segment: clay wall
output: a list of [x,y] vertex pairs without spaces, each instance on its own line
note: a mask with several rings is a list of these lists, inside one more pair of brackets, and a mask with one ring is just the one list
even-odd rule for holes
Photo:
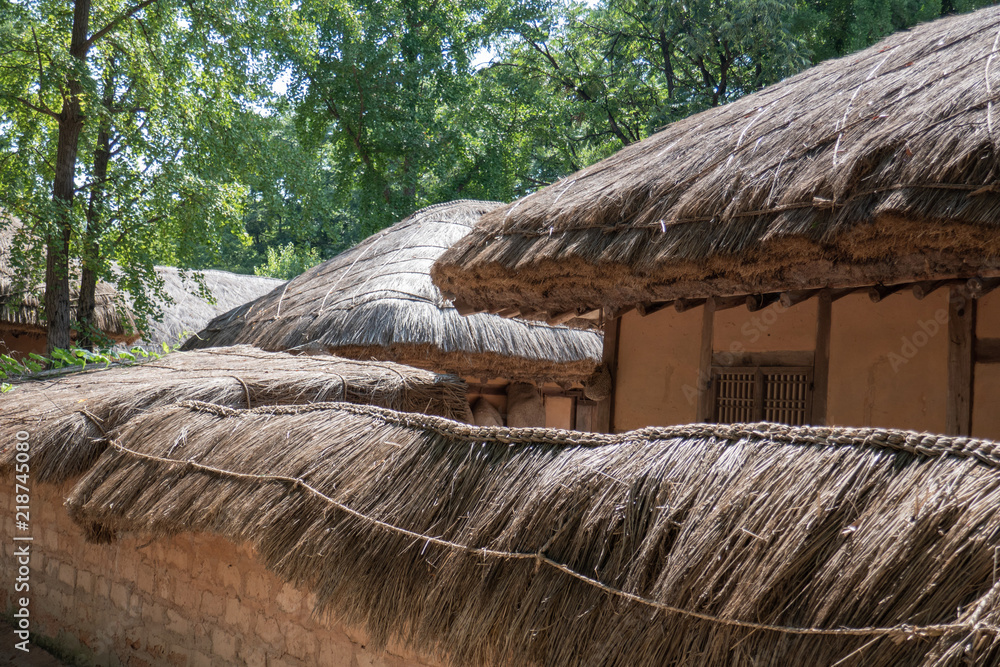
[[620,328],[614,416],[615,431],[626,431],[649,425],[665,425],[694,422],[696,417],[697,383],[702,323],[702,312],[699,307],[681,314],[670,308],[642,317],[633,310],[623,316]]
[[[879,426],[940,433],[945,432],[948,377],[948,289],[939,289],[920,301],[907,289],[874,303],[864,291],[837,300],[832,304],[827,423],[846,426]],[[644,317],[633,311],[623,315],[620,330],[614,418],[616,432],[652,425],[668,425],[695,422],[703,309],[696,308],[681,314],[668,308]],[[754,314],[741,306],[716,312],[713,326],[713,350],[717,353],[810,352],[815,349],[818,308],[815,298],[786,309],[776,304]],[[1000,412],[993,407],[1000,395],[1000,364],[977,364],[974,371],[972,435],[1000,440]],[[980,299],[977,305],[977,337],[1000,339],[1000,289]]]
[[[243,664],[253,667],[407,667],[429,664],[402,650],[393,649],[381,654],[368,649],[363,635],[312,615],[315,597],[280,580],[258,562],[251,548],[208,534],[182,534],[169,539],[150,540],[147,536],[130,536],[110,545],[87,544],[79,527],[67,515],[62,502],[71,487],[38,486],[31,488],[30,542],[15,542],[12,538],[14,516],[13,475],[0,484],[0,508],[5,513],[1,525],[3,557],[0,567],[0,603],[10,613],[21,595],[29,596],[30,631],[54,640],[61,649],[99,665],[201,667]],[[29,592],[14,592],[17,565],[13,550],[26,543],[31,545]]]

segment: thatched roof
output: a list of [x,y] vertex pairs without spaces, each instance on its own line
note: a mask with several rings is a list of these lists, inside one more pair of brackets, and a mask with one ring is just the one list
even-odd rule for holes
[[[362,362],[332,357],[311,357],[265,352],[246,345],[199,352],[175,352],[151,362],[24,381],[13,391],[0,396],[0,440],[11,443],[18,430],[31,433],[32,475],[41,481],[61,481],[82,473],[96,460],[117,428],[148,410],[186,400],[203,400],[226,406],[294,405],[334,400],[377,405],[406,411],[423,412],[467,421],[471,419],[464,382],[452,376],[440,375],[388,362]],[[15,452],[12,447],[0,451],[0,467],[12,465]]]
[[[0,330],[46,333],[47,328],[44,318],[44,285],[38,285],[33,289],[25,290],[17,287],[15,271],[11,264],[11,248],[16,236],[22,224],[0,211]],[[97,327],[114,341],[130,341],[136,338],[134,322],[119,293],[113,286],[99,281],[96,290],[95,299],[96,303],[95,318]],[[70,320],[75,322],[79,287],[79,272],[70,279],[71,295],[71,305]]]
[[467,307],[492,311],[514,308],[556,313],[600,307],[611,309],[681,297],[728,296],[811,288],[899,284],[916,280],[1000,274],[1000,152],[996,143],[1000,135],[1000,6],[948,18],[895,34],[864,51],[819,65],[731,104],[684,119],[596,164],[483,217],[476,229],[441,258],[433,271],[439,287]]
[[156,266],[156,273],[164,282],[163,288],[173,303],[162,303],[163,317],[161,322],[150,322],[149,333],[142,341],[156,346],[161,343],[176,344],[202,329],[215,317],[270,292],[285,281],[273,278],[238,274],[217,270],[204,270],[198,271],[203,277],[205,286],[214,300],[214,305],[198,294],[199,290],[193,275],[182,275],[182,271],[174,267]]
[[482,315],[462,317],[430,281],[429,270],[434,261],[465,234],[480,215],[500,205],[492,202],[458,201],[425,208],[340,255],[318,265],[269,294],[213,320],[198,337],[189,340],[184,349],[244,343],[270,350],[314,350],[360,359],[386,359],[425,368],[471,376],[532,380],[583,380],[590,375],[601,358],[602,345],[600,336],[564,327]]
[[241,410],[188,402],[133,419],[67,500],[71,515],[98,540],[124,531],[155,536],[202,530],[252,545],[263,562],[287,580],[316,594],[319,607],[365,629],[377,646],[393,638],[453,665],[888,665],[998,664],[1000,653],[996,546],[1000,537],[1000,444],[887,430],[738,425],[701,425],[647,429],[613,436],[540,429],[477,428],[433,418],[347,404]]

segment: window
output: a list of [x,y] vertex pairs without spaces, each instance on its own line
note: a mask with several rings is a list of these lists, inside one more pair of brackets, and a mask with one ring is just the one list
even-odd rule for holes
[[712,383],[714,391],[714,422],[725,423],[768,421],[792,425],[803,425],[809,422],[813,389],[812,367],[759,366],[725,367],[715,366],[712,370]]

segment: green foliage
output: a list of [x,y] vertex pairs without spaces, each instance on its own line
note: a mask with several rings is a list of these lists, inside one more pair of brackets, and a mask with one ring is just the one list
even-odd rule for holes
[[498,99],[508,97],[513,103],[507,109],[517,114],[532,151],[525,170],[530,182],[550,182],[648,136],[656,128],[706,108],[726,103],[795,71],[806,63],[801,40],[791,33],[791,18],[797,9],[791,0],[698,0],[686,3],[654,2],[650,0],[612,0],[593,7],[579,3],[556,4],[543,19],[517,26],[483,76]]
[[292,242],[280,247],[268,247],[266,263],[255,267],[254,271],[257,276],[267,276],[287,280],[299,275],[321,261],[318,252],[312,248],[297,248]]
[[[70,54],[74,4],[55,0],[27,0],[0,4],[0,33],[4,44],[0,62],[0,208],[15,214],[27,228],[23,253],[29,261],[15,263],[26,272],[37,270],[54,232],[67,228],[71,236],[69,256],[80,259],[102,279],[128,291],[139,322],[158,311],[154,264],[201,266],[223,261],[223,237],[245,238],[242,216],[249,189],[240,179],[244,166],[236,159],[253,126],[249,122],[270,94],[268,86],[278,75],[280,43],[299,31],[287,1],[271,0],[256,3],[159,0],[142,4],[125,0],[91,0],[87,43]],[[72,181],[80,185],[71,200],[53,198],[59,130],[74,102],[79,104],[80,130],[71,154],[78,155]],[[106,170],[98,166],[101,149],[109,158]]]
[[[48,370],[76,368],[80,370],[99,365],[106,368],[112,364],[129,364],[141,360],[159,359],[164,355],[180,348],[179,344],[172,346],[162,343],[163,354],[137,347],[126,350],[109,348],[95,351],[74,347],[67,349],[55,348],[49,356],[32,353],[21,359],[0,353],[0,380],[12,380],[21,379]],[[0,386],[0,393],[6,393],[16,389],[16,385],[4,382]]]
[[[157,315],[163,294],[153,265],[226,269],[289,278],[425,205],[462,197],[508,201],[531,192],[651,134],[661,126],[759,89],[822,59],[843,55],[918,22],[987,5],[988,0],[631,0],[443,0],[431,4],[408,0],[265,0],[250,4],[228,0],[156,0],[139,10],[127,0],[91,0],[91,35],[107,26],[82,60],[69,54],[74,0],[0,0],[0,206],[24,222],[11,254],[23,286],[38,284],[48,235],[66,223],[72,230],[70,254],[128,293],[140,322]],[[78,82],[83,121],[75,179],[79,190],[71,203],[53,201],[59,114],[67,107],[67,82]],[[110,156],[105,174],[98,167],[103,136]],[[287,85],[287,94],[270,90],[276,79]],[[485,66],[474,64],[486,52],[492,60]]]
[[399,0],[375,3],[355,3],[313,0],[302,3],[303,17],[314,26],[314,39],[295,55],[290,93],[301,137],[309,148],[327,151],[338,169],[330,171],[338,198],[338,208],[351,217],[349,236],[359,240],[424,205],[464,196],[501,195],[487,177],[500,172],[493,150],[503,150],[475,111],[478,83],[470,62],[475,53],[521,23],[538,15],[542,5],[533,1],[451,0],[433,3]]

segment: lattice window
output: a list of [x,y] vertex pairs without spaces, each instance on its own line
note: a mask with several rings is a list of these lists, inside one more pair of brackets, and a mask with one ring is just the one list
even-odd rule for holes
[[812,369],[807,367],[713,367],[714,407],[715,422],[728,423],[766,421],[795,425],[807,425],[811,413],[812,395]]

